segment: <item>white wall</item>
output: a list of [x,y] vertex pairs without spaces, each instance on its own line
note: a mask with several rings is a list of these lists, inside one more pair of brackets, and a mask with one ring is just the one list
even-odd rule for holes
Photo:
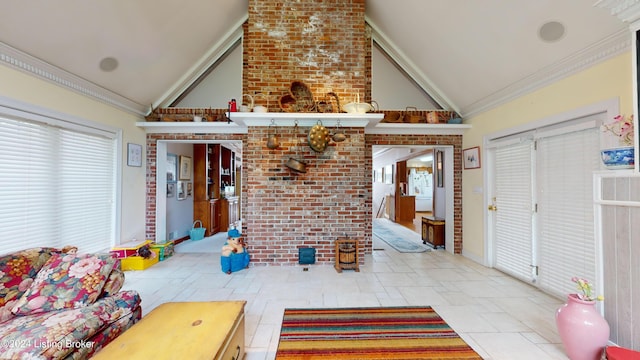
[[226,108],[229,101],[233,98],[237,99],[238,104],[242,104],[242,46],[236,46],[221,63],[217,65],[209,75],[183,99],[178,103],[177,107],[198,108]]
[[432,101],[425,93],[400,70],[396,66],[377,46],[372,46],[372,99],[378,103],[380,109],[389,110],[404,110],[409,106],[417,107],[419,109],[437,109],[440,107]]

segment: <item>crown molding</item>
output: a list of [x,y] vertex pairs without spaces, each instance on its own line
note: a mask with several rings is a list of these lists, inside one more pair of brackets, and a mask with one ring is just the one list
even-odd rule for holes
[[631,32],[625,29],[610,36],[595,44],[578,52],[571,56],[544,68],[531,75],[524,78],[477,102],[463,108],[460,113],[465,117],[471,117],[499,106],[507,103],[527,94],[552,84],[567,77],[585,70],[597,64],[615,57],[631,49]]
[[0,63],[12,68],[28,74],[40,79],[60,86],[78,93],[92,98],[130,113],[138,115],[145,115],[148,111],[148,105],[143,105],[126,98],[57,67],[18,50],[4,43],[0,42]]
[[599,0],[593,5],[601,8],[609,9],[611,14],[612,15],[617,17],[621,20],[630,24],[635,22],[640,19],[640,0]]

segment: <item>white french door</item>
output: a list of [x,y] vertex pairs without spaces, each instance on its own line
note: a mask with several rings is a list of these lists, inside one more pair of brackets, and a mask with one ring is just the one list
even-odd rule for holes
[[552,294],[562,296],[573,289],[570,277],[579,276],[589,279],[596,279],[597,257],[594,229],[593,198],[593,172],[600,169],[599,150],[599,133],[597,125],[603,113],[565,123],[561,126],[547,126],[492,141],[487,150],[492,161],[491,203],[489,207],[489,218],[493,267],[524,281],[529,282]]
[[525,137],[508,143],[495,149],[495,187],[493,203],[495,209],[494,250],[495,267],[524,281],[531,281],[535,279],[531,269],[535,266],[533,228],[533,153],[533,141]]

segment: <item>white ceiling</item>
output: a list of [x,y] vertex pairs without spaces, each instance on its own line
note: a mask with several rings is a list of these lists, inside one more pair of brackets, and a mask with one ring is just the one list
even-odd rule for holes
[[[593,0],[366,0],[366,19],[373,29],[374,38],[420,86],[424,88],[443,106],[469,116],[625,51],[630,49],[630,32],[627,25],[603,8],[594,6]],[[179,2],[164,0],[115,0],[105,1],[58,0],[36,2],[4,1],[0,15],[0,42],[19,53],[10,53],[6,46],[0,48],[0,63],[29,70],[21,61],[28,63],[42,61],[76,76],[72,82],[88,81],[87,86],[107,90],[109,98],[121,98],[115,102],[134,112],[146,113],[152,105],[166,105],[241,37],[241,25],[247,18],[248,0],[183,0]],[[539,27],[549,21],[557,21],[566,26],[566,33],[559,41],[548,43],[538,37]],[[116,58],[119,66],[109,73],[99,69],[100,61],[106,57]]]

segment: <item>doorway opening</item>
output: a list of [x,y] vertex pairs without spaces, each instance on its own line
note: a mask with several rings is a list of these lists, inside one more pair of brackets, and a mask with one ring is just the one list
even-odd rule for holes
[[422,217],[435,217],[444,219],[445,225],[445,250],[454,253],[454,155],[453,146],[429,145],[392,145],[390,146],[372,146],[372,161],[373,175],[372,194],[373,218],[384,217],[408,228],[422,235]]
[[[238,224],[242,216],[240,206],[242,196],[242,141],[236,140],[158,140],[156,152],[156,189],[155,238],[159,241],[173,241],[177,243],[188,239],[192,228],[205,227],[205,237],[227,232],[230,224]],[[175,174],[184,169],[176,170],[173,166],[180,166],[180,158],[188,159],[191,165],[189,176],[179,177]],[[208,150],[219,149],[216,153],[218,159],[214,161],[212,152]]]

